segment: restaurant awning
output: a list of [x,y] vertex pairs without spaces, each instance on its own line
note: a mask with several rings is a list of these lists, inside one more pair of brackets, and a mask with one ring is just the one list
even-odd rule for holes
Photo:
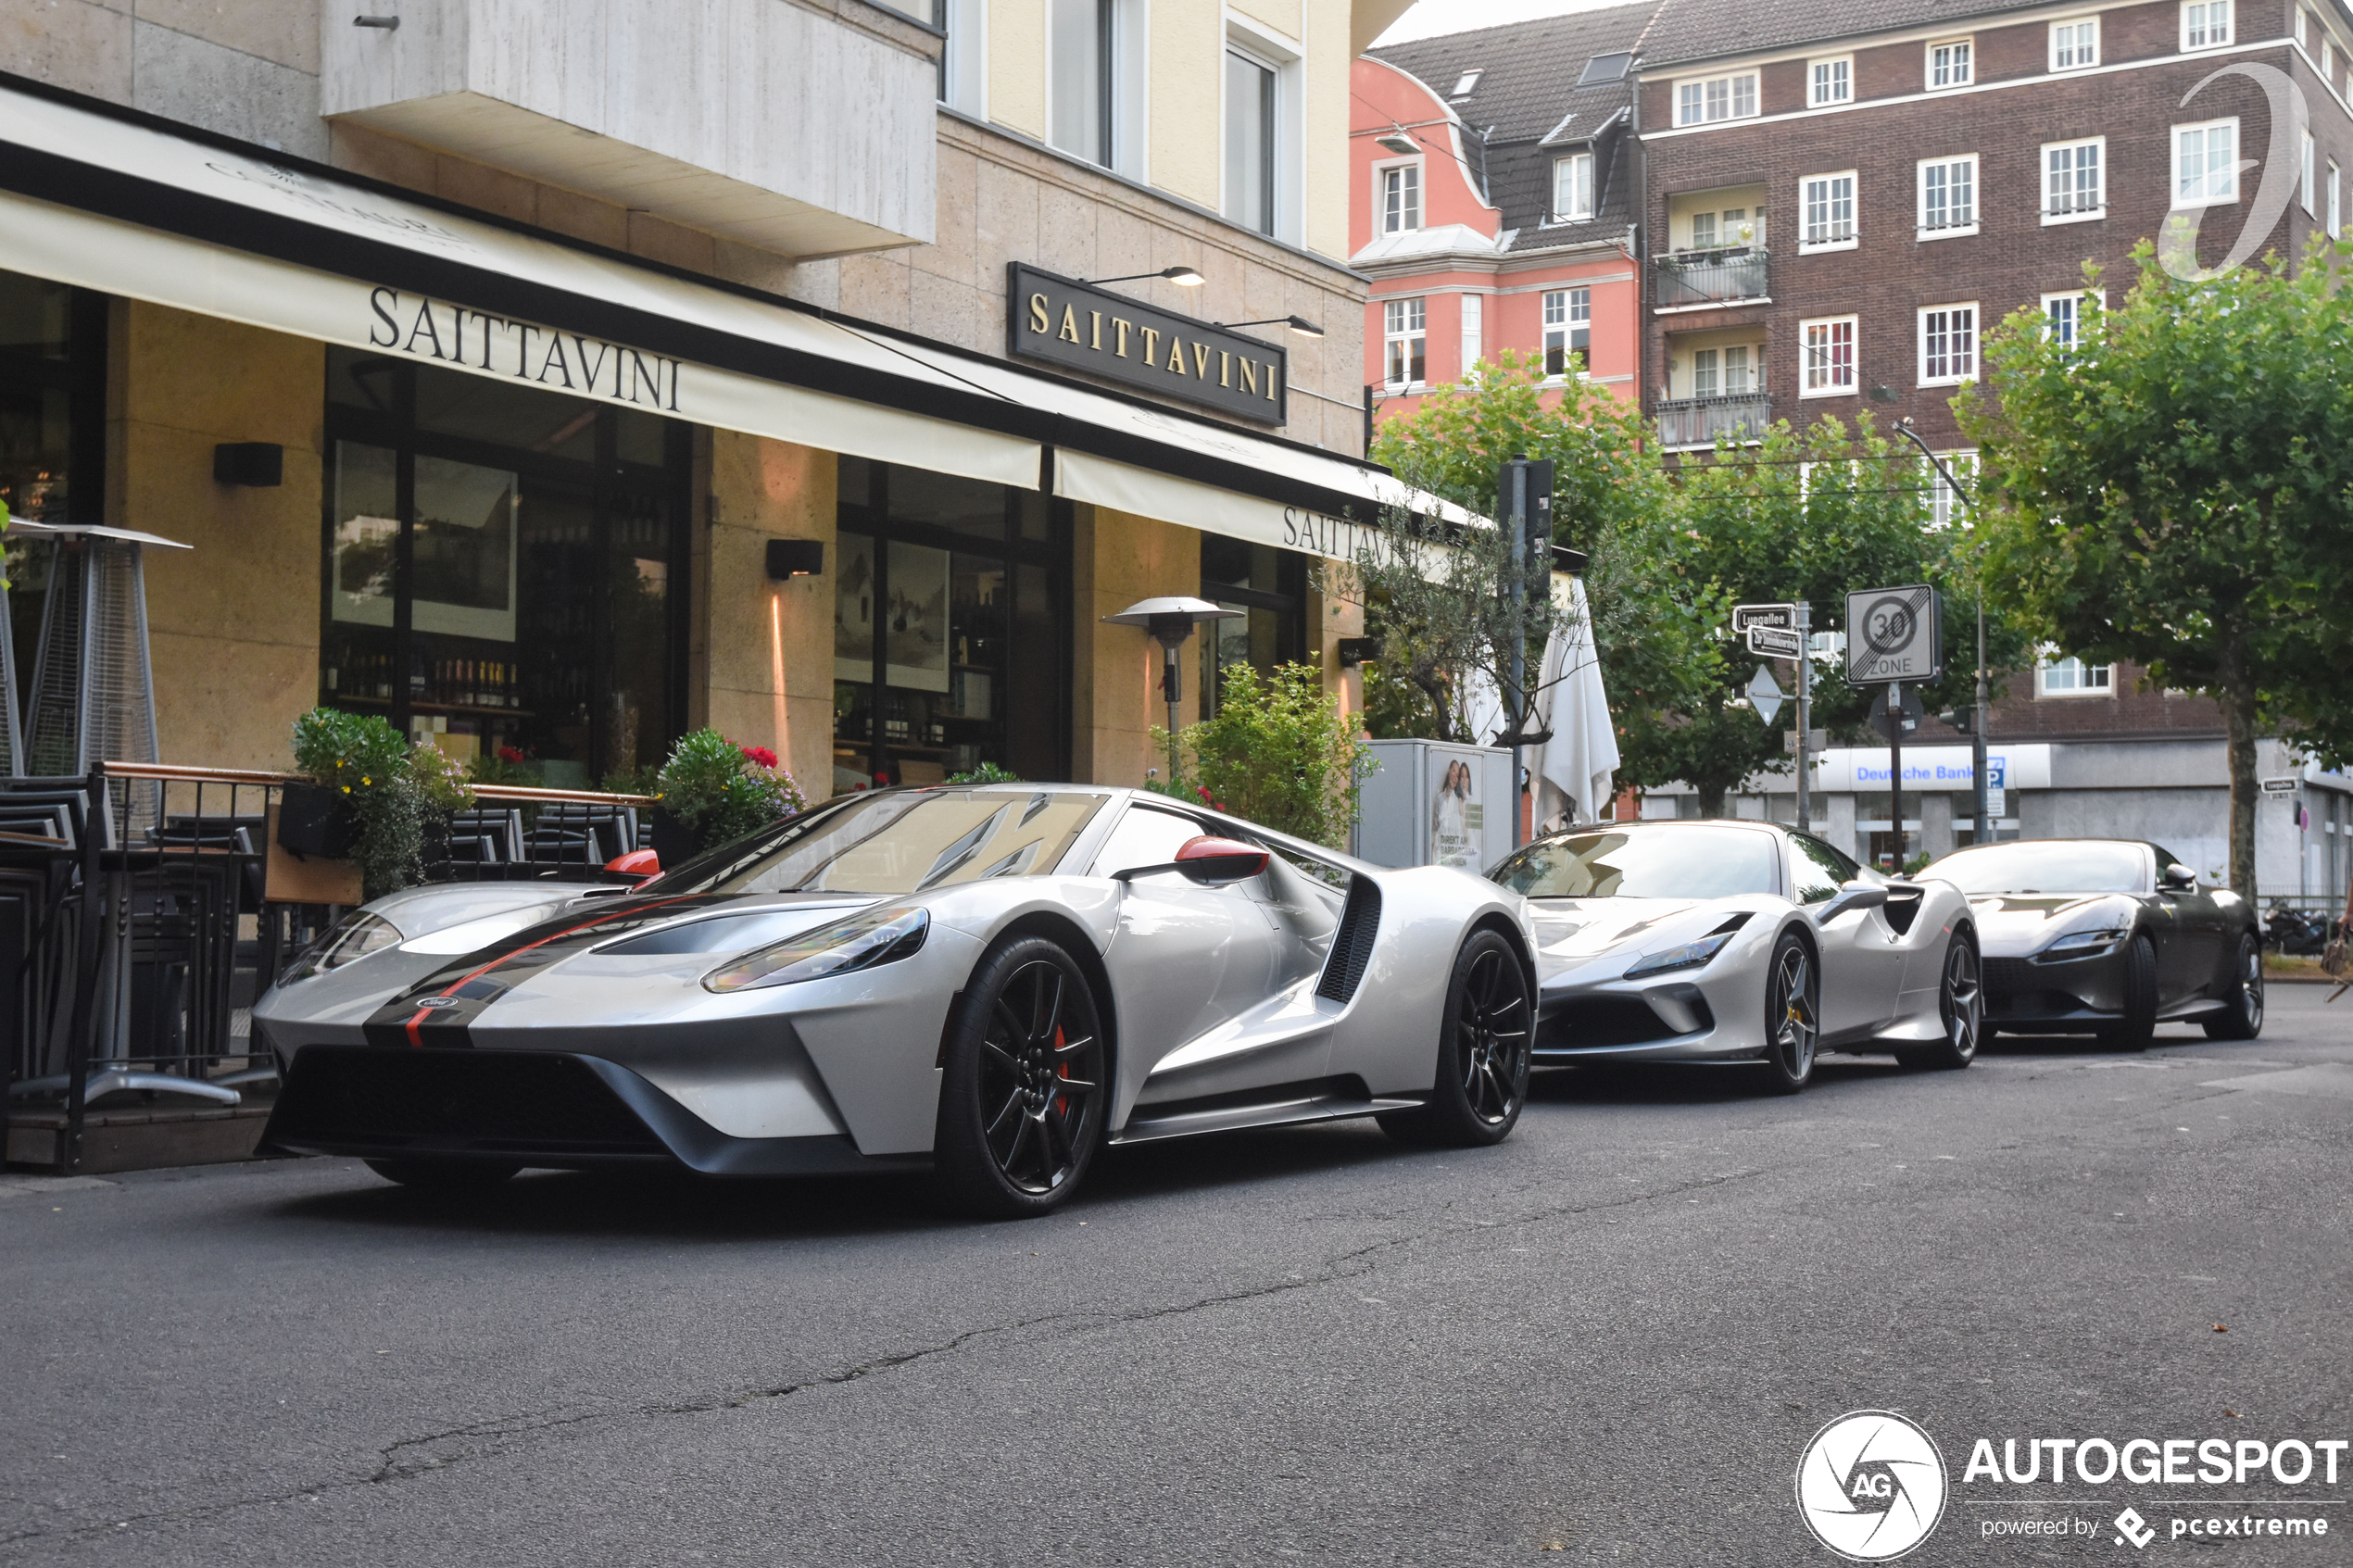
[[[244,323],[664,414],[684,420],[1059,495],[1242,538],[1351,558],[1343,519],[1368,525],[1384,504],[1415,502],[1378,467],[672,270],[13,77],[0,79],[0,268]],[[1468,516],[1423,497],[1416,508]]]

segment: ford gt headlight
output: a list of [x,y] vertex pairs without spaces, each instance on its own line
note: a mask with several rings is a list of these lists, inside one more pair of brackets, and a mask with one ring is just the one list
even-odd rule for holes
[[2126,934],[2121,929],[2107,928],[2072,933],[2058,937],[2035,957],[2040,960],[2070,960],[2094,956],[2107,952]]
[[912,956],[922,947],[929,924],[928,911],[922,907],[885,906],[865,910],[741,957],[703,978],[704,988],[721,994],[806,981],[866,969]]
[[367,911],[355,911],[331,928],[281,973],[277,983],[283,985],[336,969],[375,952],[394,947],[402,941],[401,934],[390,922]]
[[1625,972],[1625,979],[1641,979],[1665,972],[1700,967],[1708,962],[1736,934],[1731,931],[1719,931],[1694,941],[1641,956]]

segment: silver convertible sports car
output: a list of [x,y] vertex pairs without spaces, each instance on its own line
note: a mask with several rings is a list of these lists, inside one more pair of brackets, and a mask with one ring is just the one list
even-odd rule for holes
[[1756,1064],[1773,1088],[1794,1093],[1809,1081],[1818,1050],[1893,1051],[1906,1065],[1961,1069],[1972,1061],[1982,1035],[1978,944],[1968,902],[1949,883],[1886,881],[1815,837],[1758,822],[1664,822],[1575,827],[1532,843],[1497,863],[1491,878],[1529,898],[1540,946],[1539,1064],[1600,1060]]
[[956,1206],[1002,1216],[1043,1212],[1069,1196],[1101,1146],[1227,1129],[1371,1115],[1406,1140],[1484,1146],[1507,1136],[1523,1104],[1532,1040],[1533,946],[1519,898],[1457,870],[1381,870],[1229,817],[1121,788],[1026,784],[875,791],[819,807],[628,889],[484,883],[411,890],[362,909],[296,962],[253,1010],[285,1077],[264,1147],[361,1157],[395,1182],[453,1185],[501,1180],[521,1168],[658,1162],[716,1175],[928,1168]]

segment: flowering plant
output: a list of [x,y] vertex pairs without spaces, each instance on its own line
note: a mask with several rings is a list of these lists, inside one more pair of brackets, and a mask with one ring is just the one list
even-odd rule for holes
[[371,899],[423,881],[424,822],[428,812],[463,809],[472,804],[472,794],[453,760],[429,741],[411,746],[383,719],[320,706],[296,720],[292,744],[298,771],[345,801],[356,829],[351,853],[361,871],[364,897]]
[[681,738],[656,779],[662,809],[690,831],[699,850],[735,840],[807,808],[807,797],[790,773],[778,767],[776,754],[769,748],[741,746],[708,727]]

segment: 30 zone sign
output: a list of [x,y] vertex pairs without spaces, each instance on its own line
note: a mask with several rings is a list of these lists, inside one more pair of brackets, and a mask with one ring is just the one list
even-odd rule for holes
[[1846,602],[1848,681],[1857,684],[1901,683],[1908,684],[1933,681],[1942,673],[1941,602],[1937,591],[1930,585],[1909,585],[1848,593]]

